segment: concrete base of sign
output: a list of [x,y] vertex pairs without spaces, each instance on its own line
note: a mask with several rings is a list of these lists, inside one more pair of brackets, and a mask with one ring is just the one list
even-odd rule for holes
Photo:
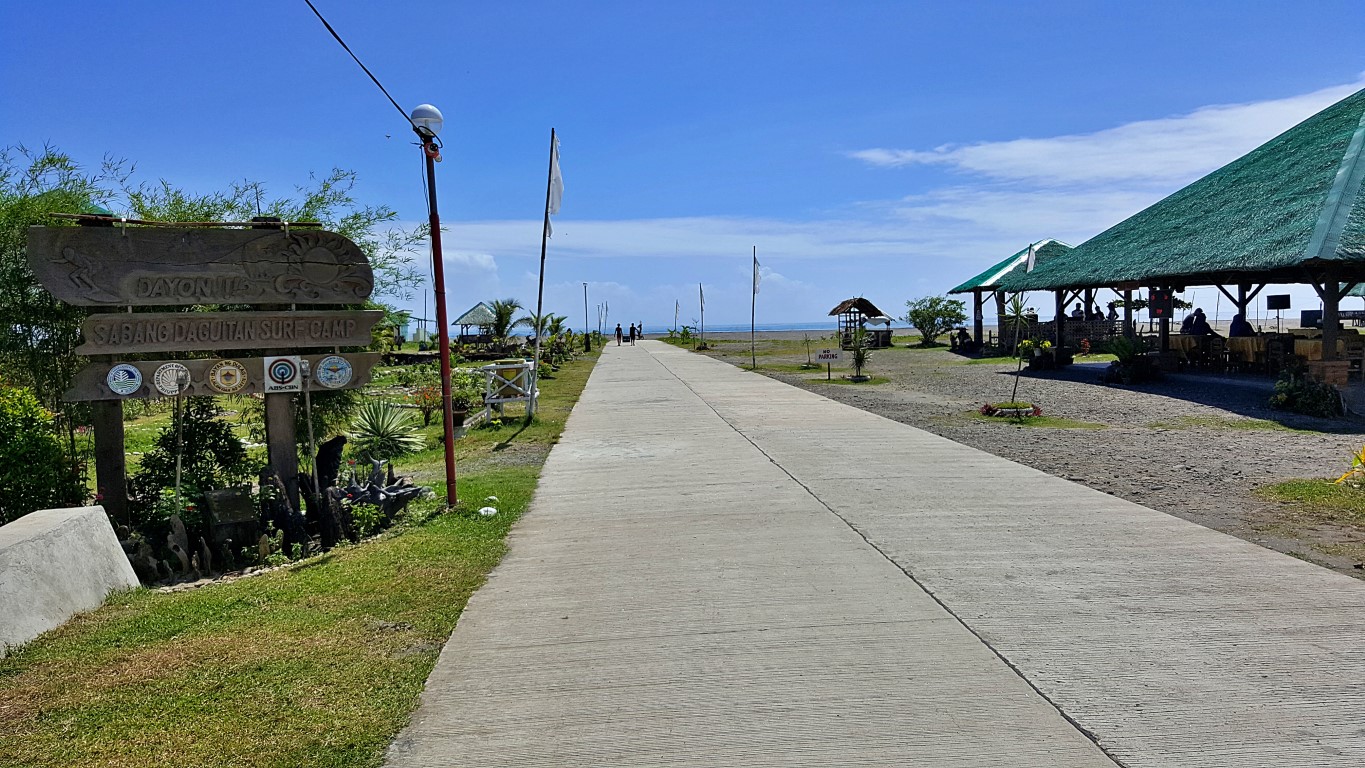
[[76,613],[98,607],[111,591],[139,586],[139,582],[119,543],[103,508],[93,506],[37,511],[0,527],[0,617],[0,656],[5,655],[7,648],[21,645],[62,624]]

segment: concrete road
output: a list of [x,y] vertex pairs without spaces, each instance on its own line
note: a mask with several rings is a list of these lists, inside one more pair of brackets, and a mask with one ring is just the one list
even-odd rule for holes
[[1365,757],[1365,641],[1360,638],[1364,583],[706,358],[653,341],[607,349],[546,468],[530,511],[512,533],[510,553],[472,600],[437,664],[414,720],[389,750],[390,766],[1286,766],[1358,766]]

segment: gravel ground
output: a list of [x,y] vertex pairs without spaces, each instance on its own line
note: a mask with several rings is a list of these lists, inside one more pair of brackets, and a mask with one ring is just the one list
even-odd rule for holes
[[[1287,479],[1335,477],[1349,467],[1350,458],[1365,442],[1365,421],[1325,420],[1282,413],[1266,407],[1273,383],[1265,377],[1179,374],[1140,388],[1109,386],[1097,382],[1104,363],[1080,363],[1063,371],[1019,376],[1018,400],[1037,403],[1046,414],[1103,426],[1099,428],[1016,427],[972,415],[984,403],[1009,401],[1015,378],[1013,365],[969,363],[945,349],[921,350],[901,347],[873,352],[867,373],[890,381],[873,385],[826,384],[822,373],[773,370],[765,366],[793,366],[806,361],[805,354],[764,354],[760,345],[759,371],[785,382],[1111,494],[1355,576],[1363,575],[1355,565],[1365,558],[1365,530],[1311,519],[1284,505],[1255,497],[1253,489]],[[712,356],[747,368],[750,362],[747,334],[744,339],[713,339]]]

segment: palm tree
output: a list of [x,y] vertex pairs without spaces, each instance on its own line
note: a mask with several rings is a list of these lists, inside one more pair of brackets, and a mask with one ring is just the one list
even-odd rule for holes
[[528,315],[518,320],[517,325],[531,328],[533,333],[543,337],[547,337],[552,339],[567,330],[566,322],[568,317],[550,313],[539,319],[534,315]]
[[523,308],[519,301],[513,298],[494,300],[489,304],[494,316],[493,322],[489,328],[496,344],[507,346],[513,328],[527,323],[528,318],[524,318],[514,321],[515,313]]
[[567,316],[551,314],[548,318],[548,322],[546,326],[546,333],[551,337],[557,337],[564,333],[568,329],[567,324]]

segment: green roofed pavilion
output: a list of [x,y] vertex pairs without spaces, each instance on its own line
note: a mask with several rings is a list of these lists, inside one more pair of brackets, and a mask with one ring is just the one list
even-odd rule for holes
[[1056,239],[1045,239],[1021,250],[976,276],[950,290],[949,294],[971,293],[973,297],[974,339],[979,349],[983,341],[984,326],[983,311],[984,296],[987,292],[993,295],[997,303],[997,315],[1004,315],[1004,292],[997,290],[1001,280],[1013,271],[1023,271],[1027,269],[1029,250],[1033,247],[1035,268],[1039,264],[1058,257],[1069,251],[1073,247]]
[[[1026,268],[1029,248],[1028,246],[947,292],[951,294],[970,293],[977,290],[993,290],[998,287],[1003,277],[1017,268],[1022,269]],[[1055,239],[1045,239],[1034,245],[1035,251],[1035,266],[1070,250],[1072,246]]]
[[[1009,292],[1047,290],[1057,293],[1056,334],[1061,342],[1066,293],[1105,287],[1127,290],[1144,286],[1180,289],[1188,285],[1215,285],[1245,314],[1247,301],[1268,284],[1306,283],[1313,286],[1323,301],[1323,359],[1334,360],[1340,296],[1365,280],[1365,208],[1360,197],[1365,161],[1365,96],[1364,89],[1323,110],[1247,154],[1200,179],[1090,239],[1065,254],[1038,264],[1032,273],[1013,268],[1000,278],[998,289]],[[1169,316],[1161,317],[1163,348],[1169,331]],[[1238,286],[1236,297],[1224,286]]]
[[1358,199],[1365,170],[1365,93],[1364,89],[1331,106],[1256,149],[1077,246],[1062,258],[1049,259],[1027,274],[1017,268],[1002,275],[999,288],[1009,291],[1078,289],[1126,284],[1155,286],[1212,285],[1264,283],[1323,283],[1334,276],[1346,284],[1365,281],[1365,208]]

